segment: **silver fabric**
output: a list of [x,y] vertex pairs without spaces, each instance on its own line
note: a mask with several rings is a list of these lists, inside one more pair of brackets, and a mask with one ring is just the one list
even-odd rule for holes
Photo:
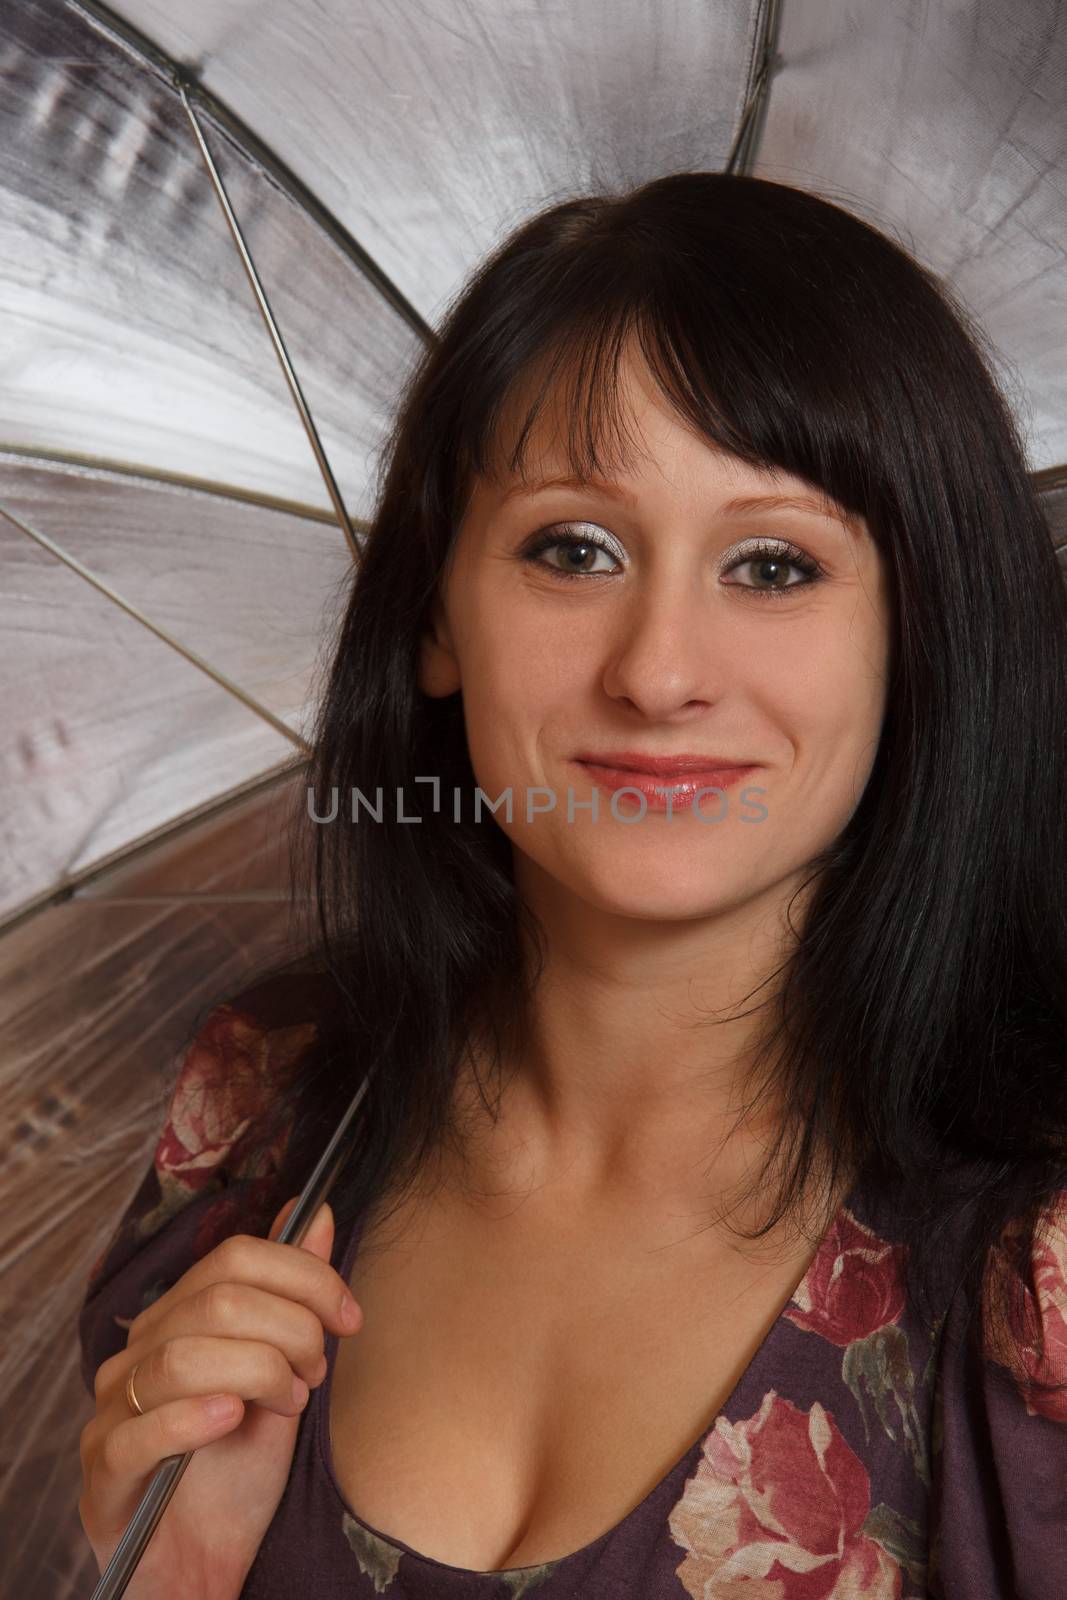
[[1004,383],[1013,397],[1034,471],[1067,462],[1067,8],[1056,0],[1020,0],[1016,3],[888,5],[882,0],[853,0],[845,7],[814,0],[785,0],[779,44],[780,67],[773,80],[756,172],[818,191],[890,232],[954,289],[988,335]]
[[[0,518],[0,668],[5,686],[5,738],[0,748],[3,839],[0,916],[190,813],[297,756],[288,740],[37,545]],[[41,466],[0,454],[0,502],[53,539],[298,732],[308,731],[312,672],[337,615],[337,602],[352,566],[336,525],[202,492],[96,470]]]
[[[0,6],[0,153],[0,328],[6,375],[0,390],[0,443],[83,454],[173,472],[322,506],[329,502],[180,101],[173,89],[76,13],[51,0]],[[323,232],[205,117],[205,130],[289,346],[351,516],[364,517],[372,502],[375,455],[396,383],[422,343]]]
[[117,9],[178,60],[197,60],[203,82],[232,108],[338,216],[432,324],[473,265],[510,226],[541,204],[585,189],[635,184],[670,170],[722,166],[736,129],[756,20],[757,5],[696,0],[386,0],[317,0],[313,6],[282,0],[125,0]]

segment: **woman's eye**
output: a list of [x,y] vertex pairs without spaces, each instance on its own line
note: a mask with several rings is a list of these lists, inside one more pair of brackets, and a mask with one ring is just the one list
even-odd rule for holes
[[[728,585],[749,589],[761,596],[776,596],[793,589],[803,588],[816,581],[821,575],[820,564],[794,546],[786,543],[771,542],[763,544],[740,555],[723,570],[731,572],[753,569],[754,581],[737,583]],[[801,574],[799,581],[790,581],[788,576],[790,567]]]
[[523,552],[523,560],[551,570],[553,575],[567,578],[594,575],[599,576],[614,570],[620,559],[616,551],[605,543],[590,536],[551,532],[537,540]]

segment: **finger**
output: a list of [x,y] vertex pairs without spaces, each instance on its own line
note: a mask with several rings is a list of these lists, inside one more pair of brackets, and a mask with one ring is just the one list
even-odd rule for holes
[[[334,1220],[332,1209],[327,1201],[322,1201],[305,1231],[303,1243],[314,1237],[316,1240],[328,1236],[332,1247]],[[268,1234],[269,1239],[276,1240],[282,1228],[288,1220],[300,1197],[294,1196],[285,1202],[274,1219]]]
[[298,1200],[299,1196],[293,1196],[284,1203],[274,1220],[268,1234],[269,1239],[276,1240],[279,1232],[289,1217]]
[[307,1228],[301,1241],[300,1248],[311,1250],[316,1256],[328,1262],[333,1248],[335,1227],[333,1213],[329,1203],[324,1201],[320,1205]]
[[[87,1531],[101,1538],[126,1527],[134,1504],[139,1500],[146,1476],[167,1456],[183,1455],[231,1432],[244,1417],[244,1407],[238,1396],[231,1395],[185,1398],[160,1405],[142,1416],[122,1421],[107,1431],[97,1451],[93,1447],[90,1423],[83,1432],[84,1490],[79,1508]],[[209,1408],[216,1399],[228,1404],[228,1414],[216,1415]]]
[[[254,1340],[182,1335],[167,1339],[149,1350],[140,1360],[132,1353],[127,1371],[136,1366],[135,1395],[145,1413],[176,1400],[221,1393],[232,1394],[283,1416],[296,1416],[305,1408],[309,1387],[293,1370],[285,1355],[274,1345]],[[106,1396],[105,1404],[126,1403],[125,1377],[120,1392],[117,1386]]]
[[[295,1373],[313,1388],[321,1382],[327,1370],[322,1322],[310,1308],[252,1285],[223,1281],[213,1283],[177,1303],[171,1311],[153,1325],[148,1337],[131,1337],[125,1350],[132,1360],[142,1360],[159,1344],[186,1335],[236,1339],[273,1345],[283,1353]],[[130,1363],[116,1368],[107,1393],[124,1383]]]
[[[306,1305],[330,1331],[342,1336],[358,1330],[363,1316],[340,1275],[328,1262],[332,1247],[333,1222],[331,1209],[325,1204],[326,1218],[315,1218],[300,1248],[240,1233],[230,1236],[189,1268],[176,1283],[135,1318],[128,1331],[128,1344],[145,1342],[180,1302],[215,1282],[230,1281],[252,1285]],[[350,1315],[342,1308],[355,1307]]]

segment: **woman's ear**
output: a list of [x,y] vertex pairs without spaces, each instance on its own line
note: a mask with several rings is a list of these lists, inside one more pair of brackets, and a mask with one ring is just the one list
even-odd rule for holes
[[417,684],[420,691],[431,698],[443,698],[457,692],[460,687],[460,674],[446,615],[439,594],[434,599],[421,633]]

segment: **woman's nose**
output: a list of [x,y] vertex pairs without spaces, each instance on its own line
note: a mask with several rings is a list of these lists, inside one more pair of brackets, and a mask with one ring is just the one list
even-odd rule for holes
[[725,680],[725,641],[711,602],[714,578],[680,571],[634,590],[631,600],[612,618],[612,631],[607,641],[603,681],[605,690],[615,698],[625,698],[650,717],[661,718],[696,701],[712,702],[721,694]]

